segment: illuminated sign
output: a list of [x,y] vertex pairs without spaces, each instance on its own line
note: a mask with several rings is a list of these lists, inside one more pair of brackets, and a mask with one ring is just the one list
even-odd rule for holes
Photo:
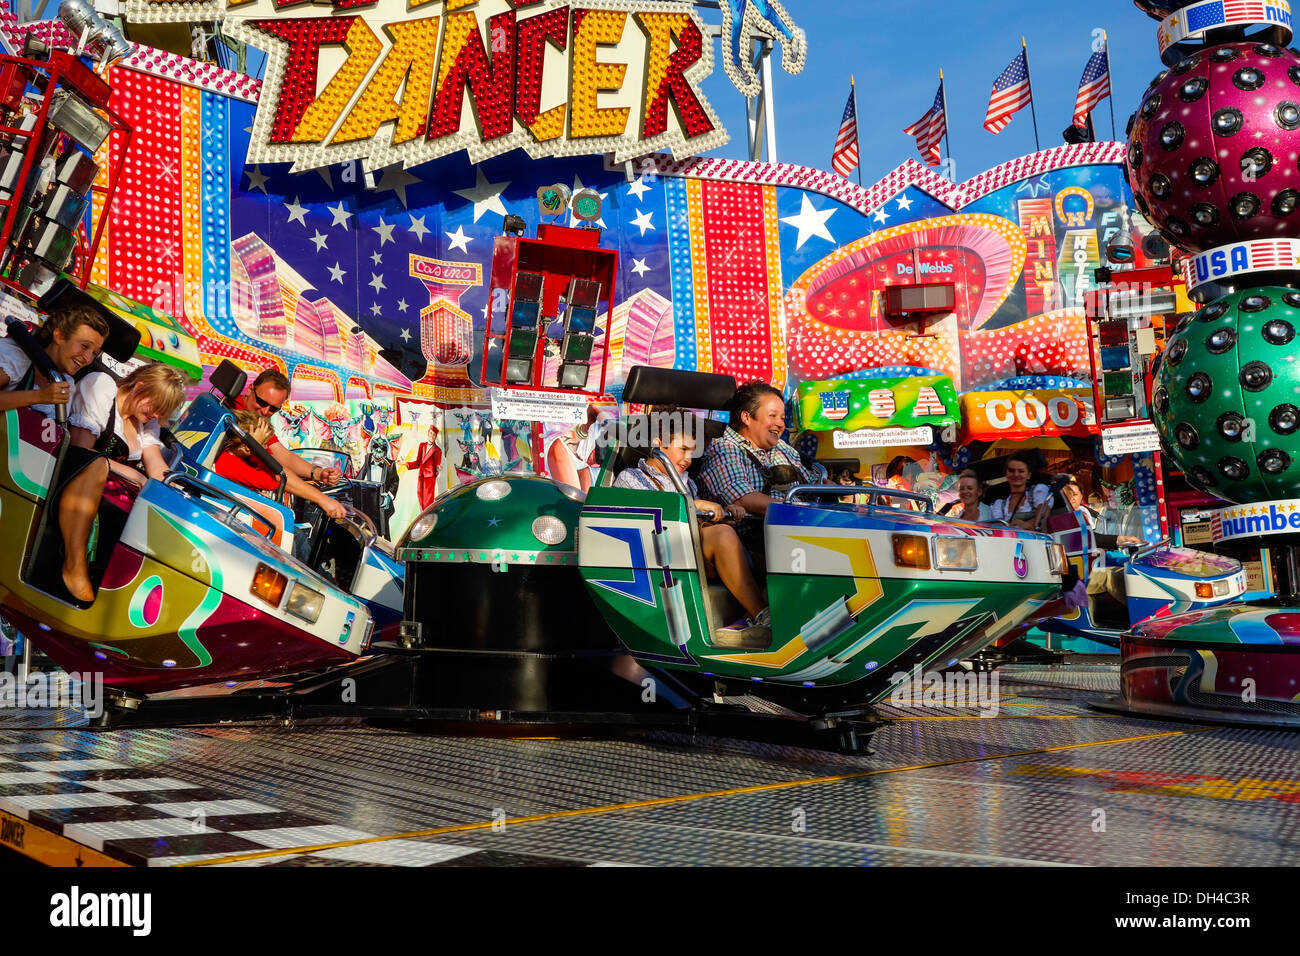
[[[134,22],[186,22],[221,19],[223,32],[269,53],[246,163],[290,163],[301,170],[358,159],[374,170],[398,163],[413,166],[464,149],[473,163],[521,147],[534,157],[609,153],[617,163],[662,150],[688,156],[722,145],[730,138],[700,88],[713,66],[713,46],[706,27],[687,4],[665,0],[594,0],[572,5],[551,0],[335,0],[332,6],[280,0],[230,0],[226,2],[127,0],[127,17]],[[805,39],[779,4],[767,0],[727,0],[722,48],[732,80],[747,85],[751,69],[731,70],[732,46],[740,46],[748,67],[750,37],[782,42],[785,69],[795,73],[803,66]]]
[[[906,377],[807,382],[799,386],[797,396],[802,427],[809,430],[842,430],[846,432],[859,432],[864,429],[917,429],[926,425],[925,435],[929,435],[928,425],[941,427],[959,422],[957,397],[951,379],[943,376],[910,376]],[[834,447],[877,447],[869,444],[838,444]]]
[[961,397],[961,411],[967,437],[971,439],[992,441],[1068,435],[1084,437],[1090,435],[1095,424],[1091,393],[1084,390],[1060,390],[1044,389],[1026,392],[994,391],[964,393]]

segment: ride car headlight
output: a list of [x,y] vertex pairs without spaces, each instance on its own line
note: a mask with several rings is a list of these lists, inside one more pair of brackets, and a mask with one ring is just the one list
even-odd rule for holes
[[312,624],[318,620],[323,609],[325,596],[321,593],[310,588],[299,582],[295,582],[290,592],[284,610]]
[[1203,598],[1208,599],[1214,597],[1214,588],[1212,584],[1208,582],[1196,582],[1194,586],[1197,598]]
[[258,563],[249,591],[273,607],[278,607],[288,583],[288,577],[263,563]]
[[1047,560],[1049,573],[1054,574],[1063,574],[1067,566],[1068,560],[1064,547],[1059,544],[1046,545]]
[[406,540],[412,544],[428,536],[434,529],[437,523],[438,517],[436,512],[431,511],[420,515],[410,527],[406,535]]
[[969,571],[975,571],[978,566],[975,541],[971,538],[941,537],[935,538],[935,562],[938,569]]
[[929,570],[931,566],[930,557],[929,541],[927,537],[921,535],[903,534],[893,534],[892,539],[894,563],[900,567],[909,567],[921,570]]
[[562,520],[552,515],[542,515],[535,519],[531,527],[532,533],[537,540],[547,545],[556,545],[562,542],[568,536],[568,529]]
[[506,497],[512,490],[508,482],[501,480],[491,480],[480,485],[476,490],[476,494],[479,499],[487,501],[494,501]]
[[1213,583],[1213,591],[1215,596],[1224,596],[1228,594],[1230,590],[1229,582],[1226,580],[1219,580],[1214,582]]
[[579,503],[585,503],[586,497],[586,493],[579,488],[558,481],[554,483],[565,497]]

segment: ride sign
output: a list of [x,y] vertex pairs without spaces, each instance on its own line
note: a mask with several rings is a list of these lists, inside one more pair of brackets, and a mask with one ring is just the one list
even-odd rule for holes
[[[911,376],[874,379],[845,379],[803,383],[798,387],[797,398],[801,427],[810,430],[840,430],[857,433],[865,429],[907,430],[914,438],[924,434],[921,444],[930,444],[929,425],[941,428],[959,423],[958,401],[951,379],[943,376]],[[836,434],[835,448],[884,447],[876,444],[841,444],[843,436]]]
[[1239,505],[1220,510],[1211,518],[1211,530],[1216,543],[1242,538],[1254,538],[1266,535],[1300,535],[1300,499],[1288,499]]

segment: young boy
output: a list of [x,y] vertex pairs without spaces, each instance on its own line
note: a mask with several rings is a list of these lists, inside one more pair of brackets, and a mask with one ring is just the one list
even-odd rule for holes
[[[709,522],[700,528],[707,577],[720,579],[745,609],[748,619],[722,630],[730,632],[743,632],[749,641],[765,635],[770,640],[770,613],[765,599],[754,578],[738,535],[732,526],[716,523],[728,517],[738,521],[746,515],[743,507],[736,502],[725,508],[718,503],[699,498],[695,483],[687,474],[696,445],[692,430],[688,426],[695,416],[674,406],[657,406],[652,413],[660,437],[653,438],[653,446],[662,450],[682,478],[694,501],[695,508],[710,515]],[[667,471],[659,458],[647,456],[637,466],[625,469],[615,481],[615,487],[671,492],[676,490]]]

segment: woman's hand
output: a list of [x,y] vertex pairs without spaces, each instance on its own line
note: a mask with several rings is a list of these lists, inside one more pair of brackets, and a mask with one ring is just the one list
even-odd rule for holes
[[35,390],[38,400],[35,404],[63,405],[69,401],[71,392],[71,386],[68,382],[52,381]]

